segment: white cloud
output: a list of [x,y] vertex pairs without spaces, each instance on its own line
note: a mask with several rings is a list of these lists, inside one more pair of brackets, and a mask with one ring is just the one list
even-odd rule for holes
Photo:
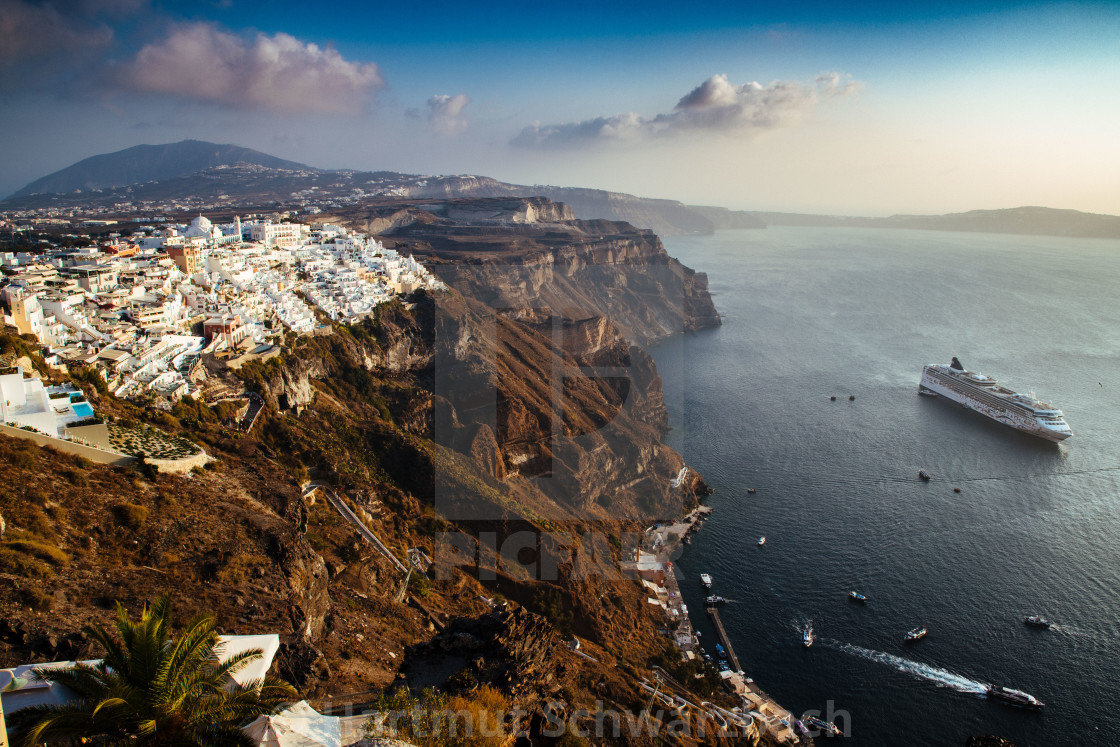
[[442,135],[453,135],[466,129],[467,123],[464,112],[465,107],[471,102],[470,97],[464,94],[459,94],[452,96],[442,94],[433,96],[427,100],[427,119],[433,130]]
[[371,95],[385,84],[376,64],[347,61],[336,49],[303,42],[282,32],[271,36],[260,33],[247,37],[221,31],[210,24],[198,23],[178,27],[163,41],[146,45],[120,72],[119,81],[133,90],[211,101],[238,107],[255,107],[281,111],[319,111],[337,113],[357,113],[364,109]]
[[517,145],[555,147],[610,141],[634,141],[692,131],[726,132],[748,135],[795,125],[823,99],[847,95],[860,89],[863,85],[837,73],[825,73],[817,77],[811,86],[781,80],[766,86],[753,82],[736,86],[724,75],[714,75],[681,98],[671,112],[647,118],[633,112],[570,123],[542,126],[539,122],[525,128],[511,141]]

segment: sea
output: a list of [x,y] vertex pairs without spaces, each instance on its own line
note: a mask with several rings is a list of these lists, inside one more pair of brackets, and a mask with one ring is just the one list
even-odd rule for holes
[[[999,735],[1019,746],[1120,745],[1120,241],[947,232],[845,228],[772,227],[667,239],[669,253],[707,275],[723,326],[675,338],[652,350],[661,374],[672,427],[668,440],[711,485],[714,514],[675,561],[682,593],[709,652],[717,637],[704,612],[700,573],[714,576],[714,592],[731,600],[721,615],[746,674],[788,710],[829,716],[848,733],[839,743],[855,745],[963,745],[970,735]],[[923,365],[949,362],[954,355],[967,367],[1062,408],[1075,435],[1059,446],[1018,432],[943,399],[917,395]],[[1023,690],[1047,704],[1037,713],[984,698],[987,683]],[[1022,618],[1037,613],[1057,623],[1051,631],[1028,628]],[[809,650],[801,646],[801,627],[810,621],[819,637]],[[924,641],[903,643],[904,633],[922,625],[930,631]],[[848,601],[851,589],[867,595],[866,605]]]

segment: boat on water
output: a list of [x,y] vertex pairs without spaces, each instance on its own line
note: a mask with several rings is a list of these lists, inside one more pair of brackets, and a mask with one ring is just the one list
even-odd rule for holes
[[708,574],[704,573],[700,575],[700,581],[703,586],[707,589],[711,589],[712,585],[712,577]]
[[904,638],[905,642],[912,642],[920,640],[925,637],[928,633],[927,629],[924,627],[918,627],[907,632]]
[[705,598],[705,604],[708,606],[713,606],[722,605],[726,603],[727,599],[721,596],[715,595],[710,595]]
[[853,590],[849,592],[848,596],[849,600],[850,600],[862,603],[867,603],[867,597]]
[[727,657],[726,651],[722,645],[717,643],[716,646],[716,651],[718,658],[723,659]]
[[841,736],[844,732],[832,722],[827,722],[815,716],[804,716],[803,721],[812,728],[821,730],[822,735],[830,737]]
[[815,640],[815,636],[811,622],[806,624],[802,632],[802,638],[803,646],[807,648],[811,646]]
[[920,469],[918,473],[919,478],[924,481],[930,481],[931,477],[930,473],[924,469]]
[[1039,616],[1032,615],[1024,618],[1024,623],[1029,626],[1047,629],[1051,628],[1053,624],[1051,621]]
[[1012,428],[1054,442],[1059,442],[1071,436],[1072,432],[1061,410],[1030,395],[1017,393],[1001,385],[994,379],[979,373],[967,371],[955,356],[949,365],[931,364],[924,367],[919,387],[919,394],[942,396]]
[[1019,707],[1036,710],[1040,709],[1045,705],[1033,696],[1022,691],[998,686],[988,686],[986,693],[988,698],[1002,701]]
[[763,546],[766,542],[766,538],[767,537],[763,536],[759,538],[757,543],[759,546]]

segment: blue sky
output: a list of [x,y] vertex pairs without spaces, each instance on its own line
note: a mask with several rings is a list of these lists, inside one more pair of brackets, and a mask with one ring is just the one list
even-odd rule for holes
[[84,157],[135,145],[193,138],[243,145],[321,167],[483,174],[510,181],[596,187],[736,208],[878,215],[900,212],[941,212],[1034,204],[1120,214],[1120,6],[1103,3],[706,3],[632,2],[379,4],[364,2],[149,2],[145,0],[0,0],[0,83],[6,103],[0,129],[6,167],[0,175],[0,194]]

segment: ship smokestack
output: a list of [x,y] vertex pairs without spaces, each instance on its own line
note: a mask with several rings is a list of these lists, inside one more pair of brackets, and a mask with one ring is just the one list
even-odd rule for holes
[[950,367],[956,370],[963,371],[965,370],[963,366],[960,362],[957,357],[953,356]]

